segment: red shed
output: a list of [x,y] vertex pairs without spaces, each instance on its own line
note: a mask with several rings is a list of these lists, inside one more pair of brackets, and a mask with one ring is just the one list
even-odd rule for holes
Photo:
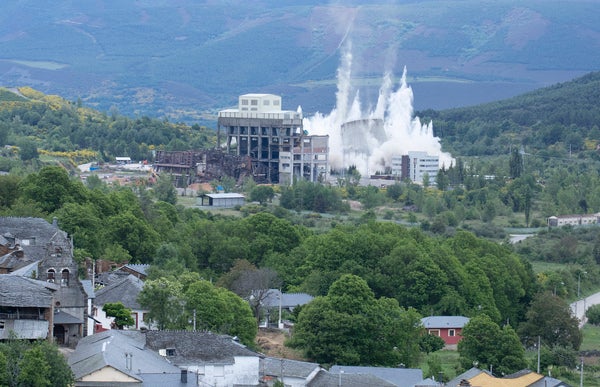
[[455,346],[460,340],[462,338],[461,333],[464,326],[469,322],[469,318],[461,316],[430,316],[421,319],[423,325],[429,334],[436,335],[442,338],[446,344],[446,346]]

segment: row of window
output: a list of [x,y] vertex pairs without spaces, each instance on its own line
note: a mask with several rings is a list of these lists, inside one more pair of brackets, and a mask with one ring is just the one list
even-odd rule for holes
[[[60,282],[61,286],[69,286],[70,272],[68,269],[63,269],[60,274],[61,275]],[[54,269],[48,269],[47,274],[47,282],[54,283],[55,283],[56,279],[56,270]]]

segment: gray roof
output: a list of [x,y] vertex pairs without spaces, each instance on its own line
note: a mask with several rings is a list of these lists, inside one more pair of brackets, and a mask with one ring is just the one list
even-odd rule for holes
[[149,264],[127,264],[121,267],[123,268],[127,268],[131,270],[139,273],[145,276],[147,276],[147,271],[150,266]]
[[88,298],[95,298],[95,292],[91,280],[80,280],[81,283],[86,294]]
[[63,311],[60,311],[56,312],[55,310],[53,321],[54,324],[81,324],[84,322],[79,319]]
[[[110,330],[82,338],[79,342],[75,350],[67,359],[77,381],[85,376],[109,366],[133,378],[143,382],[143,386],[196,386],[195,378],[189,376],[187,384],[180,384],[181,370],[156,353],[145,348],[143,334],[136,331],[129,331]],[[131,366],[128,370],[125,354],[131,354]]]
[[440,387],[440,383],[431,378],[428,378],[414,385],[416,386],[413,387]]
[[394,387],[395,385],[373,375],[367,374],[353,374],[337,373],[337,374],[322,370],[317,375],[317,376],[307,383],[307,387],[336,387],[340,385],[347,387]]
[[492,374],[489,371],[480,369],[475,367],[472,367],[472,368],[459,375],[450,381],[445,384],[446,387],[457,387],[463,379],[464,380],[469,380],[478,375],[482,373],[486,373],[490,375]]
[[462,328],[469,322],[469,318],[461,316],[431,316],[420,319],[424,327],[429,329],[434,328]]
[[41,281],[25,277],[10,275],[0,275],[0,305],[4,306],[19,307],[32,307],[51,308],[53,300],[53,292],[59,288],[56,285]]
[[546,376],[527,387],[570,387],[572,386],[558,379],[557,379],[547,376]]
[[33,262],[37,262],[38,261],[25,255],[23,249],[19,249],[10,252],[0,257],[0,267],[9,269],[9,271],[13,272],[29,265]]
[[124,278],[117,282],[111,284],[100,289],[95,292],[95,305],[100,306],[104,305],[107,303],[112,303],[121,302],[127,308],[137,310],[142,309],[137,300],[139,294],[143,288],[144,282],[133,275],[129,274]]
[[169,348],[175,350],[175,356],[169,356],[169,360],[173,363],[182,366],[201,363],[209,363],[234,364],[234,356],[255,357],[259,356],[257,353],[250,350],[246,347],[235,341],[230,336],[214,334],[209,332],[191,331],[159,331],[151,330],[146,332],[146,345],[156,351]]
[[335,374],[339,374],[340,370],[345,374],[368,374],[373,375],[390,383],[396,386],[403,387],[412,387],[423,380],[422,369],[400,368],[378,367],[352,366],[341,366],[335,365],[330,368],[329,372]]
[[95,284],[101,286],[107,286],[120,281],[124,278],[131,274],[125,271],[113,270],[114,271],[103,272],[96,275]]
[[261,370],[264,370],[264,375],[280,376],[283,369],[283,375],[288,377],[307,378],[311,373],[320,368],[319,364],[294,360],[278,358],[267,357],[260,360],[261,366]]
[[14,275],[26,277],[33,278],[34,274],[37,278],[37,276],[39,265],[39,261],[35,261],[33,262],[28,264],[28,265],[20,267],[20,268],[9,273],[10,275]]
[[308,303],[314,299],[314,297],[306,293],[282,293],[277,289],[269,289],[266,296],[262,302],[263,305],[269,307],[279,307],[279,298],[282,294],[282,300],[281,304],[282,308],[286,309],[293,308],[300,305],[304,305]]
[[36,260],[44,258],[46,253],[46,244],[58,234],[66,238],[67,233],[59,229],[56,224],[52,224],[41,218],[25,217],[0,217],[0,234],[4,234],[8,232],[16,238],[22,241],[30,241],[27,243],[22,243],[21,247],[24,251],[26,256]]
[[210,194],[204,194],[201,196],[211,197],[209,198],[218,199],[237,198],[245,198],[245,196],[241,194],[237,193],[216,193],[212,194],[208,193]]

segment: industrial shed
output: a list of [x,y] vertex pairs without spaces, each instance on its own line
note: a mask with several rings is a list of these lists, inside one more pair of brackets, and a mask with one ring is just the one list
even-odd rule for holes
[[234,207],[238,205],[244,205],[245,201],[244,195],[236,193],[220,193],[216,194],[204,194],[200,196],[201,206],[221,207],[222,208]]

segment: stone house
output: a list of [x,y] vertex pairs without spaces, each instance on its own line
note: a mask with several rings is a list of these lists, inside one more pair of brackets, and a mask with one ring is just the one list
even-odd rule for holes
[[57,344],[75,346],[78,339],[84,335],[87,318],[87,294],[78,276],[78,266],[73,257],[73,247],[72,242],[67,233],[59,229],[55,218],[52,224],[41,218],[0,217],[0,233],[12,248],[11,252],[17,260],[5,266],[6,271],[13,272],[29,267],[28,276],[56,285],[57,289],[54,294],[53,334]]

